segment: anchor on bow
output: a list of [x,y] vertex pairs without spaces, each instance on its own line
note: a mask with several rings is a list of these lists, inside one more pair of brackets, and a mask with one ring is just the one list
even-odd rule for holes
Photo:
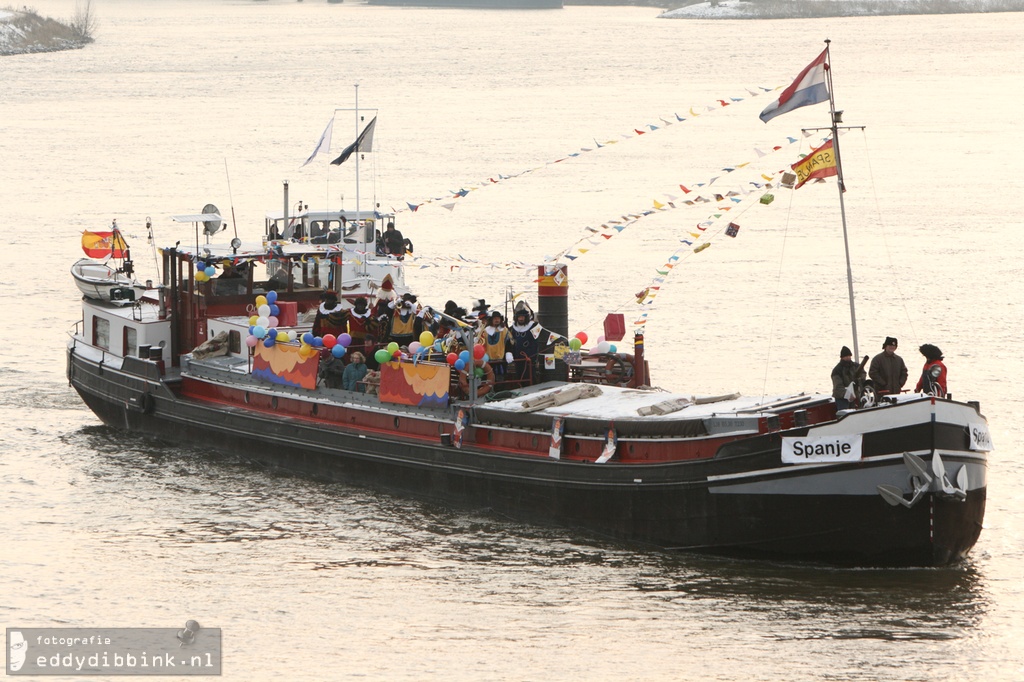
[[934,492],[961,501],[966,499],[969,481],[966,466],[961,466],[956,475],[956,485],[952,483],[946,473],[944,464],[937,450],[932,457],[931,470],[922,458],[908,452],[903,452],[903,461],[912,476],[913,492],[909,500],[905,498],[902,490],[896,486],[884,484],[878,485],[877,489],[882,498],[892,506],[901,505],[910,509],[928,492]]

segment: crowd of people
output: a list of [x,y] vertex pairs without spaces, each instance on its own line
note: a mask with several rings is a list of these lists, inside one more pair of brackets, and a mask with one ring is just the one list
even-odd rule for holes
[[[886,337],[882,345],[882,351],[873,357],[865,356],[859,364],[855,362],[852,351],[844,345],[840,352],[840,361],[831,372],[832,388],[837,410],[842,410],[871,405],[880,398],[901,393],[910,376],[904,359],[897,354],[898,340],[893,337]],[[947,370],[943,362],[944,356],[939,348],[931,344],[924,344],[918,349],[925,359],[920,377],[913,391],[940,397],[947,396]]]
[[[321,373],[326,386],[359,390],[364,387],[364,378],[379,368],[376,352],[394,342],[403,356],[438,362],[447,362],[450,355],[482,348],[481,357],[470,356],[470,362],[460,368],[457,364],[458,383],[464,395],[468,394],[469,372],[474,372],[478,378],[477,395],[485,395],[501,384],[521,386],[537,383],[542,351],[552,343],[552,335],[538,323],[530,306],[521,300],[515,307],[510,325],[501,312],[489,308],[484,300],[479,300],[470,313],[449,299],[441,313],[420,303],[413,293],[397,294],[390,279],[386,278],[372,300],[364,296],[342,301],[334,291],[325,291],[316,313],[312,330],[314,336],[350,334],[352,341],[344,358],[324,357]],[[430,332],[437,342],[414,353],[423,332]],[[354,363],[358,369],[348,371]]]

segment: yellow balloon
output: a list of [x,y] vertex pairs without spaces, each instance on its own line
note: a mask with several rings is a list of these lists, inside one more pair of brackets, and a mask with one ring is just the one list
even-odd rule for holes
[[420,334],[419,341],[422,346],[431,346],[434,342],[435,339],[433,335],[430,331],[425,331]]
[[289,341],[289,337],[287,332],[278,330],[276,334],[275,341],[284,343]]
[[255,302],[257,307],[259,307],[267,304],[267,300],[265,296],[264,295],[260,295],[256,297]]
[[254,315],[249,318],[250,327],[251,326],[256,326],[258,322],[258,315]]

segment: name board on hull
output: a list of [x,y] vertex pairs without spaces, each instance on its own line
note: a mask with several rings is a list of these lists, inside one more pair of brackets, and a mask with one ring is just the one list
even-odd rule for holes
[[987,452],[993,450],[993,445],[991,436],[986,423],[969,423],[970,439],[970,450],[975,451],[983,451]]
[[787,437],[782,437],[782,450],[781,459],[782,463],[795,464],[827,462],[860,461],[862,457],[862,435],[855,435]]

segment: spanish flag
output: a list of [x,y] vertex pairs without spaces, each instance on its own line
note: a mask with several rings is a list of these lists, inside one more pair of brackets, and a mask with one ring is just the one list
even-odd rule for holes
[[833,141],[831,138],[820,147],[813,150],[801,160],[791,165],[797,176],[798,182],[793,189],[798,189],[809,180],[817,178],[822,178],[839,175],[833,146]]
[[82,238],[82,247],[85,254],[91,258],[124,258],[128,248],[120,232],[108,231],[83,231]]

